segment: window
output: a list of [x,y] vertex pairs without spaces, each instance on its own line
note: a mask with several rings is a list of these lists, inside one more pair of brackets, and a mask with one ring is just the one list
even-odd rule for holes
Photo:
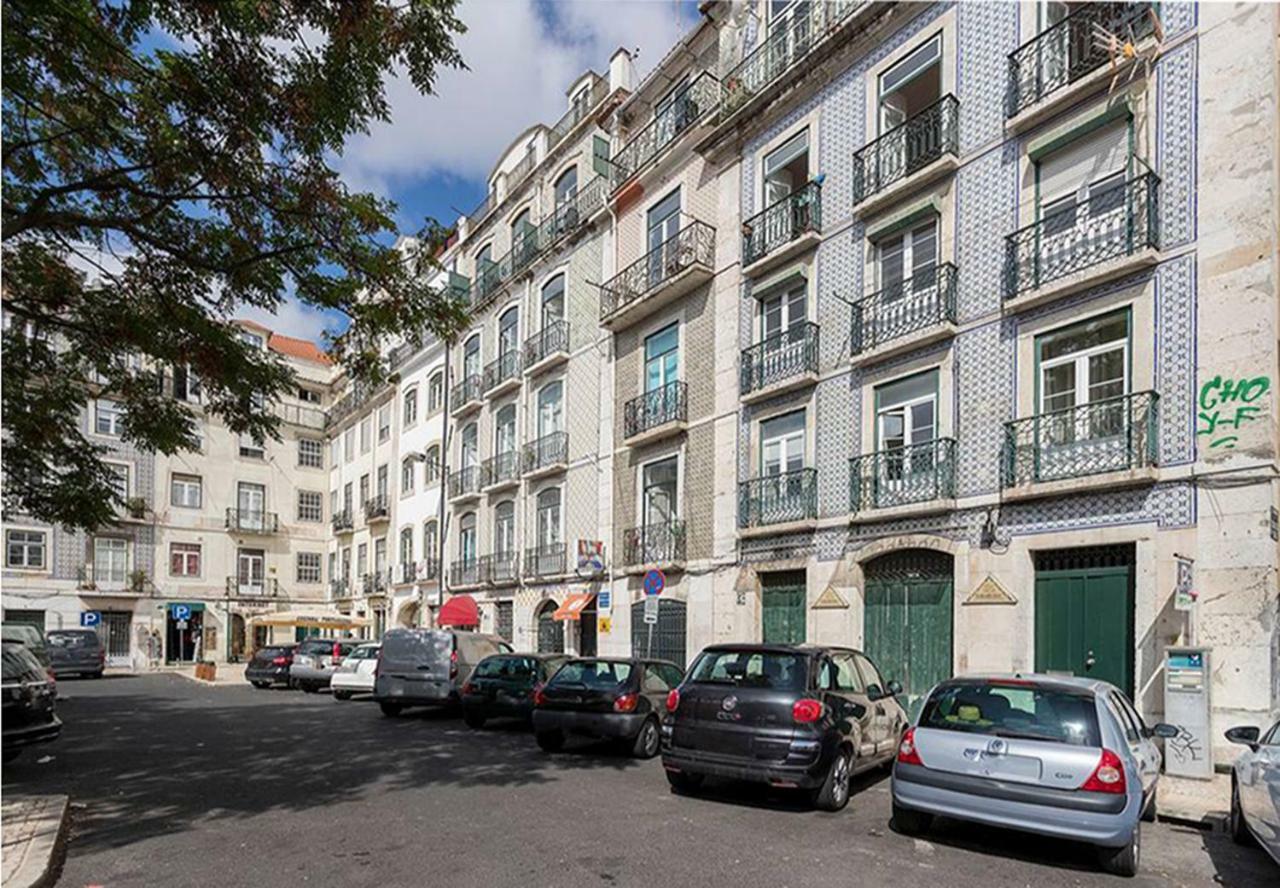
[[349,545],[342,550],[342,578],[348,581],[351,577],[352,559],[352,550]]
[[43,570],[46,565],[46,534],[42,531],[8,530],[6,534],[6,567],[16,569]]
[[375,487],[375,496],[381,504],[386,505],[388,496],[388,466],[385,464],[378,466]]
[[414,459],[407,458],[402,461],[401,472],[401,495],[412,493],[415,485],[415,468]]
[[[911,229],[880,240],[875,246],[877,285],[886,304],[903,298],[908,293],[937,293],[935,274],[937,259],[937,216]],[[900,325],[902,321],[890,310],[891,319],[886,322]],[[915,312],[914,304],[908,311]]]
[[[647,214],[647,249],[652,252],[659,248],[678,233],[680,224],[680,189],[678,188],[651,208]],[[661,280],[663,263],[660,254],[655,256],[657,261],[651,265],[650,274],[656,280]]]
[[375,572],[381,573],[385,571],[387,564],[387,540],[385,536],[374,540],[374,566]]
[[201,388],[198,377],[186,364],[180,364],[173,367],[173,392],[175,399],[198,403],[201,398]]
[[942,37],[939,33],[882,74],[879,79],[880,132],[884,133],[926,109],[941,97],[941,71]]
[[861,654],[856,654],[855,658],[860,672],[868,690],[875,689],[882,693],[887,692],[887,684],[882,677],[879,671],[870,660]]
[[563,426],[562,405],[563,384],[558,380],[545,386],[538,392],[537,407],[538,411],[537,420],[537,429],[538,437],[542,438],[562,431]]
[[130,471],[128,465],[116,463],[105,463],[106,467],[112,472],[114,476],[112,480],[112,489],[122,501],[129,498],[130,490]]
[[678,514],[677,485],[678,471],[677,458],[673,456],[644,466],[642,470],[642,495],[643,523],[647,526],[669,526]]
[[125,539],[117,538],[100,537],[93,540],[94,566],[94,580],[96,584],[124,585],[128,571],[128,543]]
[[416,387],[405,391],[403,398],[402,413],[403,425],[408,428],[416,423],[417,415],[417,399],[418,393]]
[[461,467],[465,469],[473,468],[479,464],[478,438],[478,431],[476,423],[472,423],[463,428],[460,443]]
[[527,254],[536,247],[536,240],[529,236],[536,230],[531,223],[531,210],[527,207],[517,215],[511,224],[511,233],[512,255],[518,260],[527,258]]
[[338,492],[336,489],[330,491],[330,509],[331,515],[336,516],[339,514],[339,505]]
[[462,515],[459,524],[459,559],[466,564],[474,563],[476,559],[476,514],[472,512]]
[[354,427],[346,429],[343,436],[344,448],[344,461],[348,463],[351,462],[355,455],[355,430]]
[[349,519],[352,515],[353,503],[353,491],[351,482],[347,482],[343,488],[343,509]]
[[301,584],[319,584],[322,580],[322,566],[321,553],[315,552],[298,552],[296,558],[296,581]]
[[555,206],[559,208],[569,203],[576,194],[578,181],[577,170],[576,166],[565,171],[554,183],[554,194]]
[[798,471],[805,466],[805,410],[800,410],[763,421],[760,425],[761,444],[760,455],[762,477]]
[[201,573],[201,546],[197,544],[175,542],[170,544],[170,575],[175,577],[198,578]]
[[[399,563],[402,565],[410,565],[414,562],[413,541],[414,533],[412,527],[406,527],[401,530],[399,540]],[[410,576],[406,570],[404,578],[409,580]]]
[[237,582],[240,593],[250,595],[262,595],[265,591],[265,551],[260,549],[237,549]]
[[335,467],[341,464],[341,443],[340,438],[335,437],[330,441],[331,449],[331,464]]
[[323,468],[323,445],[320,440],[305,438],[298,438],[298,466],[304,467]]
[[514,404],[507,404],[497,412],[495,420],[495,431],[494,454],[499,455],[512,453],[516,448],[516,408]]
[[369,502],[370,494],[370,476],[364,473],[359,480],[359,500],[362,506]]
[[875,396],[877,415],[877,450],[892,450],[932,441],[936,436],[936,408],[938,377],[936,369],[922,373],[876,387]]
[[356,571],[357,575],[362,576],[368,573],[368,547],[367,543],[361,543],[357,546],[356,567]]
[[[1129,236],[1124,195],[1130,153],[1129,122],[1121,121],[1105,127],[1054,152],[1037,163],[1037,179],[1040,228],[1040,261],[1047,278],[1074,270],[1074,263],[1082,251],[1095,251],[1114,239]],[[1081,237],[1086,229],[1089,236]]]
[[679,377],[679,324],[673,324],[645,338],[645,392],[651,392],[660,390],[669,383],[677,381]]
[[239,455],[242,457],[261,459],[265,457],[265,449],[263,443],[256,440],[250,435],[246,433],[242,433],[239,437]]
[[500,358],[510,354],[517,353],[519,349],[518,330],[518,307],[512,307],[502,314],[499,320],[498,341],[498,354]]
[[318,522],[323,521],[323,493],[318,491],[299,491],[297,503],[297,520],[307,522]]
[[437,372],[431,376],[428,385],[428,412],[433,414],[441,409],[443,405],[443,393],[444,385],[442,373]]
[[469,338],[464,345],[463,358],[463,379],[479,375],[481,370],[480,339],[478,334]]
[[1049,439],[1046,444],[1061,444],[1110,436],[1122,432],[1126,414],[1122,403],[1116,402],[1113,408],[1077,412],[1073,408],[1117,398],[1129,393],[1129,315],[1127,310],[1121,310],[1046,334],[1037,339],[1037,358],[1039,365],[1039,413],[1053,415],[1045,431]]
[[537,517],[537,544],[539,548],[547,549],[558,546],[561,541],[561,493],[559,488],[550,488],[542,491],[537,495],[536,503]]
[[123,409],[117,402],[107,399],[98,399],[95,403],[95,430],[96,434],[120,437],[123,433]]
[[801,281],[789,289],[767,296],[760,300],[761,341],[771,341],[781,345],[791,341],[775,338],[800,327],[807,321],[807,281]]
[[441,449],[439,445],[432,445],[427,449],[424,470],[424,485],[438,481],[442,474]]
[[541,292],[541,321],[542,329],[546,329],[555,323],[564,319],[565,313],[565,279],[563,275],[557,275],[544,285]]
[[806,128],[790,138],[778,148],[766,155],[763,161],[763,198],[765,207],[775,204],[801,188],[808,182],[809,174],[808,133]]
[[360,454],[366,454],[370,451],[372,444],[372,423],[370,417],[366,417],[359,423],[360,443]]
[[298,399],[306,403],[317,404],[321,403],[321,397],[320,393],[305,387],[298,387],[297,394]]
[[389,440],[391,432],[391,404],[389,403],[381,406],[378,411],[378,441],[381,443]]
[[436,521],[431,520],[424,523],[423,530],[423,557],[428,560],[436,557],[439,547]]
[[241,341],[252,347],[260,350],[265,348],[266,341],[265,337],[257,333],[242,329],[239,333],[239,337]]
[[835,672],[834,677],[836,690],[857,693],[864,693],[866,689],[863,681],[854,663],[854,656],[847,654],[838,654],[833,656],[832,661]]
[[509,555],[515,551],[515,521],[514,502],[506,501],[496,505],[494,512],[494,534],[493,547],[494,553],[500,556]]

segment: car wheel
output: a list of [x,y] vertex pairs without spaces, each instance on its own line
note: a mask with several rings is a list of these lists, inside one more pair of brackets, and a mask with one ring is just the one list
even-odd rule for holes
[[103,670],[99,670],[91,674],[91,678],[96,679],[101,679],[104,673]]
[[660,741],[659,730],[656,718],[647,718],[632,744],[631,753],[633,757],[643,759],[651,759],[658,753]]
[[317,693],[319,689],[319,685],[312,682],[301,683],[301,688],[304,693],[313,694]]
[[257,689],[267,689],[271,686],[269,682],[255,681],[251,682],[252,686]]
[[704,781],[704,775],[673,771],[667,770],[665,773],[672,790],[681,793],[689,793],[697,791],[702,785]]
[[1155,822],[1157,818],[1157,796],[1158,788],[1153,786],[1150,796],[1147,800],[1147,804],[1142,813],[1141,819],[1145,822]]
[[1139,821],[1134,827],[1130,841],[1127,845],[1119,848],[1107,847],[1099,847],[1097,850],[1099,861],[1103,869],[1110,873],[1126,877],[1132,877],[1138,872],[1140,861],[1140,846],[1141,824]]
[[1247,846],[1253,844],[1253,839],[1246,822],[1241,808],[1238,785],[1233,777],[1231,792],[1231,802],[1229,818],[1229,826],[1232,839],[1237,844]]
[[895,802],[892,807],[892,827],[897,831],[905,835],[915,835],[927,831],[931,825],[933,818],[931,814],[902,807]]
[[400,715],[402,708],[400,703],[384,701],[380,703],[380,708],[384,716],[395,718]]
[[332,692],[335,700],[349,700],[352,696],[352,691],[336,690]]
[[841,747],[835,754],[825,780],[814,796],[814,804],[821,810],[835,812],[843,809],[849,800],[852,757],[850,750]]
[[481,729],[485,726],[486,718],[484,715],[471,711],[464,711],[463,716],[465,724],[470,728],[477,730]]
[[563,747],[565,740],[564,734],[560,731],[553,731],[537,732],[535,736],[538,746],[543,750],[547,752],[554,752],[558,751]]

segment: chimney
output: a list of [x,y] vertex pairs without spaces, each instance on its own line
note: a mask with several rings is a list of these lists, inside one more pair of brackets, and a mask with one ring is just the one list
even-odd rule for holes
[[609,85],[610,93],[620,89],[630,92],[634,90],[635,82],[635,72],[633,58],[630,52],[623,48],[619,48],[610,59],[609,70]]

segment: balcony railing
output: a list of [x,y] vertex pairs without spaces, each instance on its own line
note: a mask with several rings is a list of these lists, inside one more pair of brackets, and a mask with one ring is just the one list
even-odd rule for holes
[[1083,4],[1061,21],[1045,30],[1010,54],[1008,58],[1009,79],[1005,116],[1012,117],[1041,101],[1051,94],[1109,63],[1113,55],[1097,37],[1099,30],[1118,36],[1122,41],[1139,41],[1153,33],[1155,23],[1151,2],[1131,3],[1103,2]]
[[521,473],[521,461],[519,452],[514,449],[486,459],[481,465],[481,487],[485,488],[496,485],[518,481]]
[[692,266],[700,264],[710,271],[714,271],[715,253],[715,229],[703,222],[695,221],[633,263],[601,287],[601,321],[606,320],[615,313],[655,291]]
[[740,528],[754,528],[770,525],[815,519],[817,514],[817,469],[806,468],[745,481],[739,484],[739,498],[738,519]]
[[389,508],[388,497],[384,494],[378,494],[364,502],[364,513],[366,522],[389,519]]
[[486,394],[508,381],[520,379],[521,368],[519,351],[513,347],[511,350],[501,355],[485,367],[483,375],[483,389]]
[[450,566],[449,579],[449,584],[454,587],[479,585],[482,581],[482,574],[479,560],[475,558],[455,560]]
[[415,582],[437,579],[439,575],[438,562],[435,558],[426,558],[411,562],[403,562],[396,565],[394,573],[394,582],[398,584],[407,584]]
[[851,354],[857,355],[936,324],[956,321],[956,266],[945,263],[867,296],[852,306]]
[[955,481],[956,441],[950,438],[938,439],[864,454],[850,459],[850,512],[857,513],[872,509],[888,508],[955,498]]
[[226,594],[231,597],[274,597],[280,594],[278,581],[273,578],[244,578],[237,575],[228,575],[225,584]]
[[338,600],[348,598],[352,596],[350,585],[346,579],[341,578],[337,579],[331,579],[329,583],[329,596],[330,600]]
[[682,562],[686,560],[686,529],[684,520],[672,519],[665,523],[658,523],[629,528],[624,531],[623,551],[626,564],[633,566]]
[[519,554],[513,551],[481,556],[480,560],[482,581],[495,585],[510,585],[516,583],[519,577]]
[[742,262],[744,266],[752,264],[777,249],[809,232],[821,232],[821,183],[811,181],[747,220],[743,225]]
[[367,596],[385,593],[388,587],[391,573],[390,569],[385,568],[361,575],[361,585],[362,593]]
[[467,221],[469,230],[474,232],[477,228],[485,219],[496,204],[496,195],[491,190],[475,209],[470,212],[467,216]]
[[454,411],[470,403],[479,401],[482,394],[482,378],[479,373],[466,376],[452,387],[450,395],[450,402]]
[[958,100],[952,95],[948,94],[855,153],[853,167],[853,200],[855,205],[893,184],[910,176],[944,156],[958,154]]
[[723,109],[726,114],[732,113],[788,71],[799,64],[825,37],[858,9],[866,4],[866,0],[826,0],[816,3],[796,5],[800,8],[784,26],[777,27],[749,54],[724,76]]
[[556,543],[542,546],[530,547],[525,550],[525,575],[531,577],[551,577],[565,574],[567,561],[565,544]]
[[451,473],[448,479],[448,495],[450,499],[478,493],[480,488],[480,466],[470,466]]
[[524,473],[537,472],[557,466],[567,464],[567,441],[568,437],[566,432],[554,432],[526,444],[523,451]]
[[809,321],[791,327],[766,339],[742,352],[740,370],[740,390],[743,396],[805,374],[819,372],[819,326]]
[[673,381],[654,390],[645,393],[626,402],[624,409],[624,437],[629,438],[670,423],[687,421],[687,384],[681,381]]
[[1002,479],[1005,487],[1083,477],[1095,474],[1155,466],[1158,453],[1158,395],[1151,390],[1092,402],[1006,423],[1002,459]]
[[275,534],[279,528],[277,513],[251,509],[226,508],[225,525],[227,529],[236,532],[256,534]]
[[347,532],[353,530],[353,520],[350,508],[348,508],[337,512],[332,515],[331,522],[332,529],[334,533]]
[[524,354],[523,361],[524,368],[530,368],[556,353],[567,353],[569,346],[569,326],[566,320],[554,320],[546,323],[542,330],[525,340],[523,350]]
[[1152,172],[1145,172],[1122,184],[1091,193],[1086,200],[1050,212],[1038,221],[1006,237],[1005,298],[1010,299],[1101,263],[1146,250],[1159,248],[1159,214],[1158,207],[1159,177]]
[[586,118],[609,95],[609,84],[607,79],[601,77],[593,80],[590,89],[581,93],[577,101],[573,102],[569,109],[551,129],[548,135],[548,153],[579,123]]
[[77,588],[85,590],[106,591],[136,594],[156,594],[158,590],[148,573],[142,570],[126,571],[123,567],[110,565],[101,570],[93,562],[77,568]]
[[612,185],[615,191],[634,175],[654,161],[683,133],[713,111],[718,105],[720,98],[720,83],[710,72],[703,72],[665,106],[656,112],[652,120],[637,133],[612,159]]

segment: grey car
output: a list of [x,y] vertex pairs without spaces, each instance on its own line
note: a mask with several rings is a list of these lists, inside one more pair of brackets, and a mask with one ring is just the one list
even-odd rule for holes
[[1264,731],[1252,726],[1235,727],[1225,732],[1226,740],[1248,747],[1234,762],[1232,768],[1230,828],[1235,841],[1240,844],[1249,844],[1255,841],[1280,865],[1280,721]]
[[1112,684],[1089,679],[1042,675],[955,678],[941,683],[930,692],[916,721],[901,737],[891,783],[894,828],[909,834],[927,830],[935,814],[1095,845],[1103,868],[1120,875],[1135,875],[1140,863],[1140,820],[1153,819],[1162,755],[1153,739],[1177,735],[1174,727],[1160,723],[1148,729],[1126,696]]
[[480,661],[493,654],[512,652],[512,646],[499,636],[443,629],[399,628],[390,630],[384,636],[375,678],[374,697],[384,714],[394,718],[407,706],[459,706],[462,686]]
[[299,643],[294,651],[289,673],[290,685],[309,693],[314,693],[328,686],[336,669],[342,662],[362,641],[355,639],[335,639],[309,638]]
[[105,666],[106,651],[96,631],[89,629],[60,629],[49,631],[46,636],[53,674],[59,678],[69,675],[85,675],[101,679]]

